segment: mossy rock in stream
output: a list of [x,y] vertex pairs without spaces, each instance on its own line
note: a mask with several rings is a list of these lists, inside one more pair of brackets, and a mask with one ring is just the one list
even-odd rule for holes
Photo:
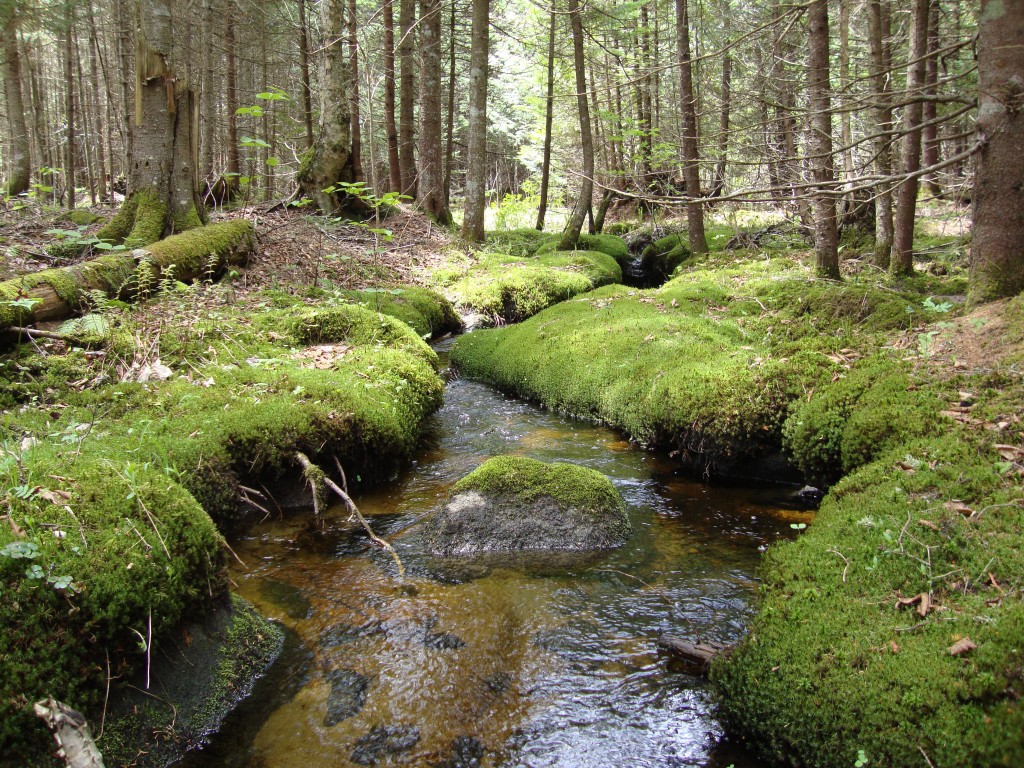
[[631,529],[622,498],[609,480],[595,470],[566,463],[549,464],[518,456],[494,457],[458,482],[445,506],[424,524],[424,535],[430,549],[438,555],[465,555],[483,552],[554,550],[589,551],[618,547],[628,539]]
[[[739,647],[713,664],[712,677],[727,730],[773,764],[850,768],[862,750],[872,765],[908,768],[928,762],[936,766],[1024,766],[1024,603],[1020,596],[1024,581],[1022,479],[998,471],[999,454],[985,437],[956,430],[947,436],[912,440],[892,448],[875,461],[845,478],[830,491],[811,526],[795,541],[770,547],[764,562],[758,613]],[[917,600],[901,607],[900,599]]]

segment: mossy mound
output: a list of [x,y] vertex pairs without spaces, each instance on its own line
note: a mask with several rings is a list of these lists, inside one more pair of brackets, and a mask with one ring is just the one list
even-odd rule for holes
[[631,529],[622,498],[607,478],[592,469],[564,463],[549,464],[519,456],[503,456],[490,459],[456,484],[446,506],[426,522],[424,531],[428,545],[436,555],[463,555],[481,552],[555,550],[588,551],[620,546],[630,536]]
[[671,234],[660,238],[644,248],[641,255],[641,270],[647,280],[651,283],[657,284],[670,278],[677,268],[693,255],[683,234]]
[[403,286],[391,289],[368,289],[356,291],[342,291],[338,293],[339,297],[359,304],[367,308],[398,319],[414,329],[423,338],[438,338],[448,333],[458,332],[463,326],[461,319],[451,303],[435,291],[417,286]]
[[21,479],[11,454],[4,456],[6,480],[27,491],[8,495],[11,523],[0,527],[0,715],[0,742],[6,755],[41,756],[50,738],[31,714],[30,703],[51,695],[84,711],[101,706],[108,672],[143,661],[138,635],[159,637],[212,597],[225,595],[225,548],[216,527],[196,501],[173,477],[147,462],[113,461],[101,457],[61,455],[41,445],[24,456]]
[[498,254],[485,253],[463,278],[451,285],[449,289],[457,304],[480,314],[491,324],[520,321],[537,313],[546,307],[597,287],[621,280],[621,270],[613,258],[603,253],[586,251],[548,253],[527,259]]
[[855,365],[827,387],[793,403],[783,429],[784,447],[809,481],[820,486],[830,485],[842,476],[868,463],[889,448],[915,437],[943,434],[950,422],[939,415],[946,405],[937,389],[915,379],[909,364],[894,361],[885,356],[878,356]]
[[[606,287],[551,308],[515,327],[477,332],[457,340],[451,358],[461,372],[572,415],[600,420],[623,430],[645,444],[679,452],[682,458],[712,472],[726,471],[738,461],[779,450],[786,406],[840,372],[838,351],[876,341],[872,329],[905,327],[921,317],[918,301],[885,288],[809,283],[803,275],[794,275],[791,261],[736,263],[727,269],[695,268],[655,291],[640,291],[619,286]],[[789,296],[800,289],[824,310],[810,314]],[[864,304],[877,308],[869,320],[859,317]],[[850,290],[857,300],[844,298]]]
[[495,230],[486,233],[486,244],[495,251],[522,258],[532,256],[543,246],[548,243],[557,242],[559,235],[552,233],[545,233],[532,228],[519,228],[507,230]]
[[[796,541],[771,548],[765,560],[760,608],[747,637],[731,655],[715,662],[712,673],[723,719],[766,759],[777,764],[849,768],[862,750],[871,765],[908,766],[921,764],[923,752],[934,766],[1015,766],[1024,764],[1024,710],[1019,701],[1024,688],[1024,557],[1019,542],[1024,523],[1021,478],[1000,474],[998,453],[966,433],[904,443],[837,484],[828,495],[813,525]],[[917,600],[901,609],[900,599]]]
[[[581,234],[577,242],[576,251],[593,251],[603,253],[612,257],[621,267],[629,260],[629,250],[624,239],[615,235],[605,234]],[[535,253],[539,255],[557,252],[559,237],[555,237],[542,245]]]
[[76,226],[81,226],[86,227],[94,224],[103,219],[103,217],[88,210],[82,209],[77,209],[69,211],[61,218]]

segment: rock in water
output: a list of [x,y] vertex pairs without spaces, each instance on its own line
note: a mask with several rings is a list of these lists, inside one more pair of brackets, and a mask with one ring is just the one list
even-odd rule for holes
[[607,549],[619,546],[628,539],[631,529],[622,498],[609,480],[595,470],[564,463],[550,464],[522,457],[502,456],[491,459],[457,483],[445,507],[426,522],[424,532],[429,549],[437,555],[463,555],[481,552],[555,550],[583,551]]
[[366,694],[370,679],[350,669],[338,669],[333,671],[327,676],[332,688],[328,699],[327,710],[323,723],[325,727],[331,727],[356,714],[361,710],[365,702]]
[[351,755],[351,761],[361,765],[373,765],[383,757],[410,749],[419,741],[419,728],[403,725],[376,726],[367,734],[358,740]]

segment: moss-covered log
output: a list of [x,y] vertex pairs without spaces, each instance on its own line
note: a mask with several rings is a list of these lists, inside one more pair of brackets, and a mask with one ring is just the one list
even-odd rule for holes
[[152,289],[163,276],[184,282],[217,275],[227,264],[243,264],[255,248],[255,232],[249,220],[233,220],[190,230],[154,243],[149,248],[107,254],[98,258],[63,268],[49,269],[0,283],[0,332],[15,325],[62,319],[73,315],[84,307],[90,294],[97,291],[108,297],[131,296]]

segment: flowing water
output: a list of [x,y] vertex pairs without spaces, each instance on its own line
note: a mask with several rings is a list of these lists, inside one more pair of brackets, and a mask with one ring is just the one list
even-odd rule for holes
[[[307,515],[292,515],[257,526],[233,546],[247,566],[231,573],[238,592],[289,631],[283,656],[207,748],[186,758],[189,768],[248,766],[275,768],[364,765],[631,768],[643,766],[753,767],[760,764],[722,741],[704,681],[675,668],[655,645],[660,634],[725,642],[736,640],[750,616],[759,551],[806,515],[782,509],[780,492],[710,486],[678,476],[669,460],[639,449],[608,429],[554,415],[467,380],[450,382],[444,408],[434,417],[425,446],[414,465],[391,483],[355,499],[378,533],[392,540],[409,570],[404,584],[397,581],[395,563],[337,510],[325,532],[312,531]],[[627,504],[635,532],[619,550],[592,556],[512,556],[441,561],[422,555],[404,533],[443,501],[451,485],[490,456],[507,453],[586,465],[611,477]]]

